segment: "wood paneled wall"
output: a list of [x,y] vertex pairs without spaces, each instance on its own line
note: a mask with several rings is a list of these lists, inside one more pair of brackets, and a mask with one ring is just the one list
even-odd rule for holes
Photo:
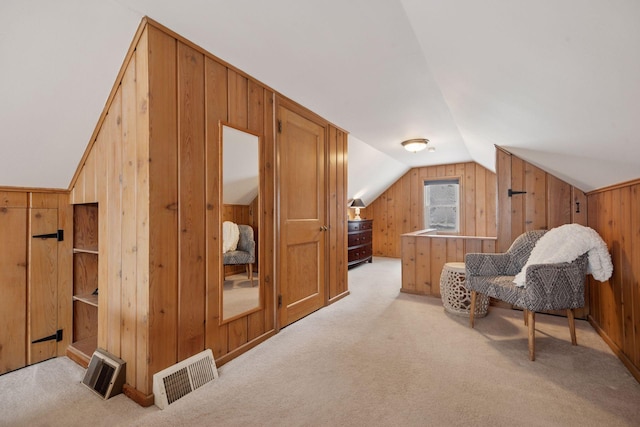
[[327,258],[328,271],[327,280],[328,284],[327,303],[336,301],[349,294],[347,275],[348,266],[347,255],[347,223],[345,213],[347,209],[347,189],[348,161],[347,157],[348,147],[348,133],[329,124],[328,129],[328,140],[326,157],[328,169],[326,177],[329,212],[328,213],[328,254]]
[[99,305],[98,345],[127,361],[127,384],[148,399],[151,392],[152,374],[206,348],[212,348],[219,363],[265,338],[274,331],[274,296],[271,286],[262,286],[262,310],[221,325],[219,291],[221,278],[220,221],[224,215],[220,200],[220,121],[261,134],[261,206],[260,277],[264,284],[273,278],[274,147],[273,128],[273,92],[255,81],[155,23],[150,23],[137,35],[136,46],[121,74],[121,80],[109,102],[107,111],[72,188],[72,203],[98,203],[100,216]]
[[[520,235],[526,231],[538,229],[550,229],[564,224],[573,223],[587,225],[587,198],[584,192],[537,167],[498,147],[496,151],[496,161],[498,197],[498,252],[505,252],[514,240]],[[527,193],[508,196],[508,189],[515,191],[524,191]]]
[[[587,225],[587,198],[585,193],[536,166],[524,160],[497,146],[496,154],[498,218],[497,252],[505,252],[516,238],[526,231],[538,229],[550,229],[565,224],[574,223]],[[589,292],[587,284],[585,291],[585,307],[574,310],[575,318],[586,319],[589,312]],[[524,191],[524,193],[508,196],[508,189],[518,192]],[[552,313],[564,316],[565,311],[555,311]]]
[[[152,404],[152,374],[210,347],[220,365],[276,333],[275,289],[275,166],[274,91],[151,20],[145,18],[133,43],[71,188],[71,203],[99,203],[99,311],[98,345],[127,361],[126,393],[141,404]],[[249,220],[259,229],[258,250],[259,275],[261,282],[261,310],[221,324],[220,288],[222,284],[221,220],[236,215],[221,204],[220,126],[221,122],[260,135],[260,206],[253,205],[254,215]],[[331,293],[334,297],[346,294],[346,222],[342,213],[346,211],[346,134],[330,125],[328,144],[332,217],[330,239],[334,248]]]
[[496,175],[482,166],[472,162],[414,168],[409,171],[367,207],[361,210],[361,218],[373,219],[373,255],[399,258],[401,254],[400,235],[424,229],[424,181],[451,178],[459,178],[461,187],[460,235],[496,237]]
[[589,295],[590,307],[589,320],[636,378],[640,382],[640,213],[640,180],[593,192],[587,194],[588,204],[588,225],[599,233],[607,244],[611,254],[613,263],[613,275],[608,281],[601,283],[589,276]]
[[441,297],[440,278],[444,264],[448,262],[464,262],[465,253],[495,253],[496,238],[491,238],[460,236],[459,237],[409,233],[401,236],[402,254],[402,292]]

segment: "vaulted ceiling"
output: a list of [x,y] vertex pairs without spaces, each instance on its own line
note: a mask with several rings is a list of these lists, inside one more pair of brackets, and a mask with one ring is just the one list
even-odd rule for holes
[[[141,18],[148,16],[350,132],[349,197],[360,196],[368,203],[410,167],[474,160],[494,171],[496,144],[586,191],[640,177],[640,2],[633,0],[540,0],[536,1],[476,0],[180,0],[3,0],[0,4],[0,160],[0,186],[67,188],[87,145]],[[407,153],[399,142],[416,137],[427,137],[436,152]]]

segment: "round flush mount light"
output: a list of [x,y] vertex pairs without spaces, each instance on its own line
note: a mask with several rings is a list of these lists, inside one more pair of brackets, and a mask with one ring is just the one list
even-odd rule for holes
[[403,141],[401,144],[406,150],[414,153],[423,150],[427,147],[429,140],[425,138],[416,138]]

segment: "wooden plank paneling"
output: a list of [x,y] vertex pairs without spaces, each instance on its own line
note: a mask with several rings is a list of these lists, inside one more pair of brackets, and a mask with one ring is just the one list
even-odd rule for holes
[[63,333],[62,340],[57,343],[57,356],[64,356],[67,348],[71,342],[72,338],[73,316],[73,304],[69,295],[73,295],[73,263],[72,259],[73,235],[73,208],[70,202],[70,194],[58,194],[58,228],[64,230],[65,240],[58,243],[58,302],[57,306],[58,328],[68,332]]
[[424,187],[419,175],[419,169],[414,168],[410,170],[410,180],[411,184],[409,198],[409,203],[410,227],[409,232],[412,232],[420,230],[424,228],[424,208],[422,202],[422,195],[424,191]]
[[136,79],[136,55],[131,60],[123,76],[121,87],[122,93],[121,106],[121,147],[122,158],[121,165],[121,201],[120,214],[122,222],[121,227],[121,305],[120,314],[121,318],[120,357],[126,361],[130,361],[134,369],[127,370],[126,382],[131,385],[136,384],[135,373],[137,326],[137,259],[136,255],[137,247],[137,203],[136,196],[138,180],[137,173],[137,102]]
[[[152,388],[152,372],[150,372],[150,345],[149,341],[150,327],[150,232],[150,210],[151,204],[149,174],[151,149],[150,151],[149,76],[149,30],[145,29],[140,38],[135,55],[136,82],[135,91],[136,102],[135,119],[136,145],[136,192],[135,199],[136,249],[135,253],[136,265],[135,313],[136,329],[134,357],[128,360],[127,383],[144,395],[150,395]],[[129,343],[127,338],[123,345]]]
[[545,202],[547,209],[547,222],[546,226],[550,229],[565,224],[571,223],[571,207],[572,203],[571,190],[571,185],[547,173],[547,192]]
[[524,164],[524,188],[527,193],[521,196],[524,201],[524,215],[525,219],[524,223],[525,231],[548,228],[546,213],[547,215],[546,173],[539,168],[534,166],[526,162]]
[[402,238],[401,243],[402,251],[401,255],[402,263],[402,290],[409,293],[416,293],[416,269],[417,265],[416,242],[417,238],[413,237],[414,238]]
[[361,212],[361,217],[374,220],[373,245],[373,253],[377,256],[400,257],[400,235],[404,233],[424,229],[424,204],[423,197],[425,180],[459,178],[461,185],[461,229],[459,235],[485,235],[496,236],[496,174],[473,162],[456,164],[414,168],[408,172]]
[[589,284],[590,314],[589,318],[599,332],[636,378],[640,381],[640,351],[638,344],[640,340],[640,287],[638,279],[640,275],[640,220],[638,214],[640,207],[640,183],[634,182],[587,194],[588,208],[588,225],[599,233],[608,246],[612,257],[613,267],[613,276],[603,284],[590,277]]
[[205,177],[204,162],[205,155],[204,114],[204,55],[181,43],[178,43],[178,113],[179,145],[178,149],[179,215],[179,267],[178,360],[182,360],[204,349],[204,338],[205,306],[203,298],[205,286],[205,237],[203,233],[205,220],[204,181]]
[[[631,186],[631,197],[629,209],[631,214],[631,222],[628,234],[630,241],[630,253],[625,257],[629,260],[632,269],[630,275],[631,298],[627,300],[627,304],[632,306],[625,312],[632,317],[630,329],[624,329],[628,336],[633,337],[633,353],[627,354],[636,368],[640,371],[640,215],[636,214],[640,211],[640,184]],[[627,321],[624,325],[628,325]]]
[[[260,214],[262,221],[260,226],[262,230],[260,250],[261,278],[264,284],[262,291],[262,303],[264,312],[265,326],[265,331],[274,331],[277,327],[275,309],[276,294],[275,279],[275,264],[276,254],[275,250],[276,232],[275,203],[276,199],[275,154],[276,150],[275,143],[275,110],[274,93],[266,90],[264,96],[264,128],[263,141],[261,147],[261,176],[263,177],[261,185],[262,211]],[[343,276],[346,282],[346,239],[347,233],[345,224],[343,238],[345,243],[344,270]],[[345,154],[347,149],[345,140],[344,150]]]
[[[107,280],[100,284],[106,283],[107,303],[106,309],[102,312],[106,314],[107,349],[114,354],[121,355],[121,335],[122,255],[122,192],[122,87],[116,93],[104,125],[107,159],[107,193],[106,197],[107,205],[106,215],[99,217],[103,219],[100,223],[107,223],[107,233],[99,236],[108,242],[107,251]],[[104,262],[102,257],[100,263]]]
[[221,224],[224,219],[224,212],[220,205],[219,195],[221,194],[221,174],[220,161],[221,131],[219,123],[227,120],[228,93],[227,86],[227,67],[206,57],[205,61],[206,113],[206,193],[207,213],[206,217],[207,253],[207,276],[206,347],[212,349],[215,358],[218,359],[228,352],[228,327],[220,325],[221,315],[221,283],[222,279],[220,255],[222,242],[220,234]]
[[30,193],[24,192],[4,191],[0,191],[0,207],[14,207],[12,208],[21,207],[28,207],[28,194]]
[[[327,161],[328,165],[328,170],[326,176],[326,180],[328,183],[328,196],[330,201],[328,205],[329,212],[328,215],[328,223],[329,229],[326,259],[329,266],[336,266],[338,259],[337,247],[338,249],[338,235],[333,232],[332,228],[337,225],[338,215],[337,209],[338,205],[337,200],[337,188],[336,184],[338,177],[338,168],[337,161],[338,152],[337,129],[334,127],[329,127],[328,136]],[[326,299],[329,301],[339,294],[337,275],[340,272],[334,267],[328,269],[328,289],[326,293]]]
[[497,192],[496,197],[497,210],[496,214],[497,234],[497,249],[500,253],[506,251],[513,241],[512,234],[512,198],[506,197],[508,190],[511,186],[512,168],[511,155],[501,149],[496,149],[496,184]]
[[434,296],[440,297],[440,279],[443,266],[447,262],[463,262],[465,253],[494,253],[496,238],[484,238],[463,236],[457,237],[453,236],[417,235],[406,234],[401,237],[401,243],[403,248],[401,261],[402,269],[402,292]]
[[[505,193],[498,195],[498,204],[505,198],[509,198],[511,202],[511,210],[509,214],[511,222],[511,240],[508,244],[507,249],[514,240],[526,230],[525,223],[527,219],[525,213],[525,204],[526,194],[509,196]],[[514,191],[526,191],[525,184],[525,162],[514,156],[511,157],[511,183],[510,188]]]
[[570,207],[571,217],[571,222],[587,226],[588,225],[587,210],[587,197],[585,193],[577,188],[572,186],[571,189],[571,198],[572,202]]
[[149,27],[148,37],[149,51],[148,75],[149,91],[153,96],[149,98],[149,194],[149,302],[148,341],[146,387],[138,381],[136,389],[150,394],[152,387],[152,374],[172,365],[177,362],[178,320],[178,167],[177,112],[176,39],[153,27]]
[[[110,129],[104,121],[103,128],[98,135],[94,146],[97,151],[98,158],[103,159],[99,162],[96,162],[96,175],[102,177],[97,189],[98,191],[98,249],[100,258],[98,265],[98,279],[99,287],[97,315],[98,321],[94,328],[97,329],[97,346],[108,351],[108,334],[109,272],[108,268],[109,262],[109,208],[108,204],[109,184],[109,145],[108,147]],[[74,308],[74,320],[76,315],[76,310],[85,311],[92,316],[96,310],[90,309]],[[83,177],[88,172],[84,171]]]
[[425,239],[417,239],[416,246],[416,270],[415,289],[416,293],[427,294],[431,294],[432,290],[431,273],[431,245],[429,240]]
[[[2,296],[0,300],[0,313],[3,313],[3,325],[0,329],[0,374],[26,366],[26,350],[27,294],[27,223],[26,194],[17,193],[13,194],[3,193],[0,198],[2,205],[0,212],[0,290]],[[6,207],[23,203],[25,207]]]
[[248,128],[248,79],[231,69],[228,69],[228,101],[229,103],[228,118],[229,123],[240,128]]
[[[620,267],[616,269],[619,273],[620,301],[620,308],[616,307],[620,312],[621,322],[622,348],[624,353],[628,355],[631,360],[635,358],[636,347],[633,316],[634,316],[633,295],[634,288],[633,279],[633,265],[631,264],[632,248],[632,233],[630,233],[632,225],[631,200],[632,194],[631,187],[619,189],[620,195],[619,208],[620,206],[619,221],[617,221],[616,236],[619,236],[619,247],[620,251],[619,258],[612,261]],[[639,212],[637,210],[634,215],[637,217]],[[617,274],[614,279],[618,279]]]
[[[100,346],[128,361],[126,395],[145,405],[151,401],[152,374],[206,347],[211,347],[217,360],[227,361],[275,333],[275,182],[274,93],[263,85],[149,19],[149,24],[138,33],[109,101],[70,189],[73,203],[97,201],[100,218],[98,280],[100,286],[98,320],[84,324],[78,334],[98,335]],[[260,310],[225,324],[219,321],[221,278],[220,227],[223,211],[219,198],[220,190],[220,121],[252,130],[261,136],[261,203],[252,205],[254,212],[246,222],[259,226],[259,269],[262,303]],[[346,179],[346,133],[336,129],[335,180],[331,185],[336,198],[331,204],[336,216],[335,294],[346,294],[346,222],[337,215],[347,210],[344,204]],[[97,313],[86,313],[92,306],[74,304],[75,317],[95,318]],[[341,239],[345,248],[337,248]]]
[[[247,85],[247,128],[251,131],[259,135],[263,135],[264,119],[264,110],[263,106],[264,98],[264,88],[252,80],[248,80]],[[255,339],[260,336],[265,332],[264,312],[258,311],[248,315],[246,324],[247,330],[245,344],[250,341]],[[257,232],[257,246],[256,251],[258,258],[258,266],[260,263],[260,258],[262,250],[261,246],[264,242],[260,235],[260,224],[253,224],[254,228]],[[262,167],[259,165],[259,174],[263,173]],[[246,223],[252,224],[252,219],[248,218]],[[258,280],[262,281],[260,272],[258,272]],[[259,157],[259,164],[261,163],[262,157]],[[259,147],[259,156],[261,155]]]
[[[37,235],[55,233],[58,227],[57,195],[53,194],[48,199],[55,201],[56,209],[36,208],[30,208],[29,237],[28,294],[28,318],[27,339],[31,344],[27,346],[27,363],[32,364],[57,356],[57,347],[55,339],[37,343],[33,342],[55,334],[58,328],[57,314],[58,292],[57,286],[58,272],[58,241],[54,238],[43,239],[31,237]],[[51,200],[45,200],[44,203],[35,203],[39,204],[50,205]]]

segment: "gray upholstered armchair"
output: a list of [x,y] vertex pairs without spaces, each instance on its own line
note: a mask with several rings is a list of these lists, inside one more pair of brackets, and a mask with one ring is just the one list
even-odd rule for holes
[[586,252],[572,262],[564,263],[530,265],[526,271],[526,287],[517,287],[512,281],[526,263],[537,241],[546,231],[541,229],[524,233],[516,239],[506,253],[491,254],[471,253],[465,255],[466,286],[471,292],[470,327],[474,327],[474,315],[477,292],[501,300],[524,309],[525,323],[528,327],[529,351],[530,360],[535,360],[535,312],[549,310],[567,310],[572,345],[577,345],[573,309],[584,307],[584,287],[588,261]]
[[240,265],[245,264],[249,281],[253,279],[253,267],[252,265],[255,261],[255,244],[253,228],[248,225],[244,225],[238,224],[239,236],[238,242],[236,250],[229,251],[223,254],[223,265]]

